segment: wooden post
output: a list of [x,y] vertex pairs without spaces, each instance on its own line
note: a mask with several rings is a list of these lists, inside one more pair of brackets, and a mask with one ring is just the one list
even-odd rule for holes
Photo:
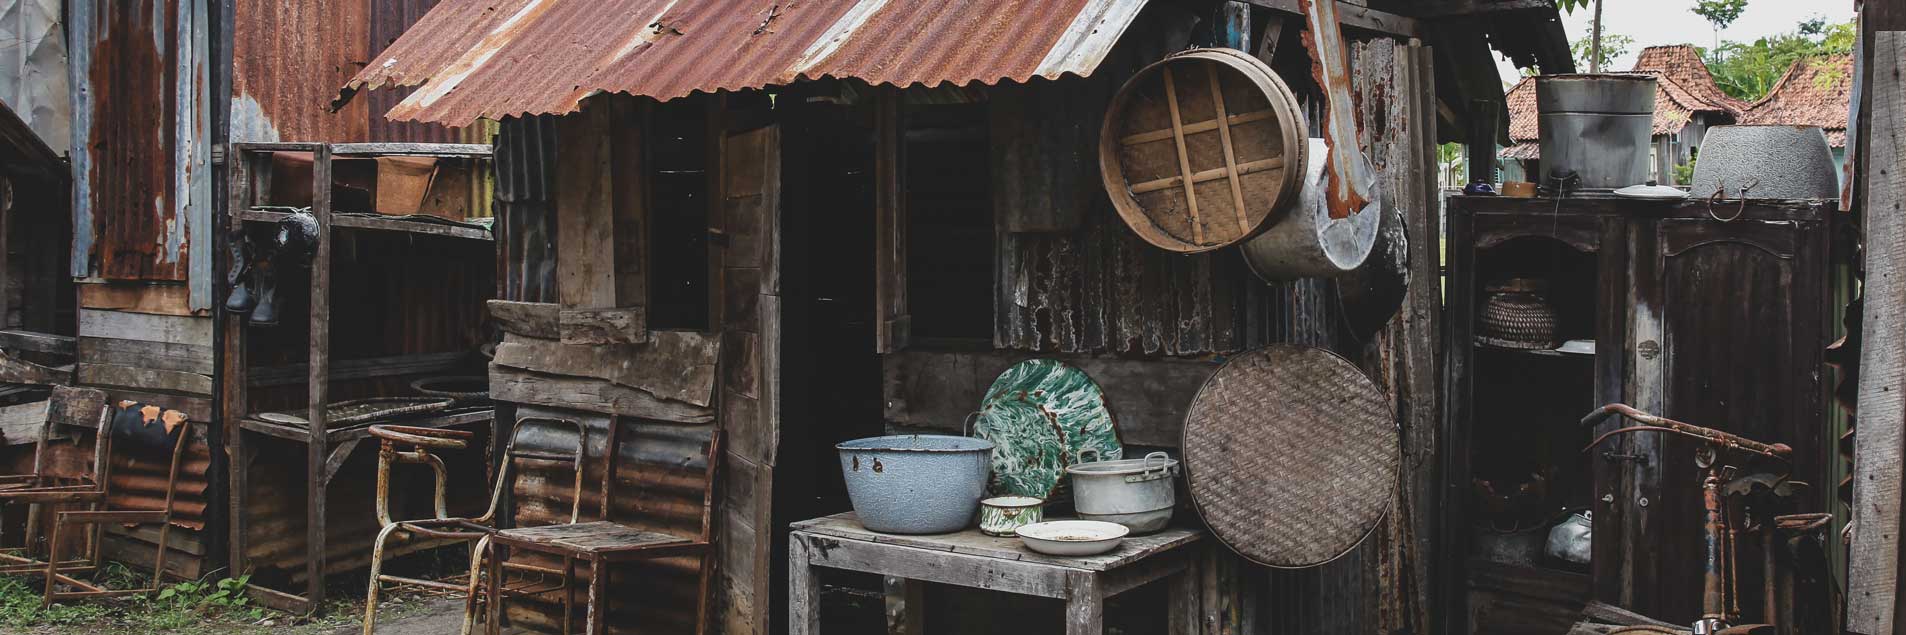
[[1906,52],[1906,31],[1876,32],[1868,59],[1872,63],[1871,82],[1864,89],[1870,108],[1859,146],[1867,158],[1860,185],[1866,229],[1866,275],[1857,435],[1855,440],[1853,534],[1849,557],[1846,629],[1864,635],[1892,635],[1900,625],[1895,621],[1899,597],[1902,461],[1906,456],[1906,331],[1906,199],[1906,178],[1898,167],[1906,156],[1906,88],[1900,77]]
[[314,608],[322,606],[325,591],[324,582],[326,559],[326,497],[328,489],[323,469],[328,461],[326,409],[328,400],[330,326],[330,283],[334,237],[332,233],[332,159],[330,146],[320,146],[313,152],[313,212],[317,225],[318,246],[311,266],[309,320],[307,480],[307,600]]
[[[248,414],[245,394],[247,373],[244,363],[244,318],[222,308],[224,297],[215,294],[213,310],[218,327],[222,329],[218,363],[214,370],[219,382],[219,409],[214,413],[222,425],[226,451],[227,495],[228,565],[231,570],[242,571],[246,569],[246,545],[248,474],[241,419]],[[225,230],[233,241],[242,239],[235,233],[243,230],[242,211],[250,205],[253,188],[251,180],[251,153],[229,145],[226,156],[227,168],[228,219]],[[228,268],[243,267],[246,263],[230,262]]]
[[899,350],[908,345],[910,326],[907,292],[907,218],[904,171],[905,167],[905,144],[903,106],[898,88],[882,87],[878,89],[876,125],[876,155],[874,161],[876,197],[876,317],[876,352],[885,354]]
[[[1495,101],[1483,99],[1470,100],[1469,117],[1470,128],[1467,135],[1468,153],[1468,182],[1479,181],[1494,183],[1495,175],[1496,144],[1500,113]],[[1542,180],[1540,175],[1535,175],[1538,183]]]

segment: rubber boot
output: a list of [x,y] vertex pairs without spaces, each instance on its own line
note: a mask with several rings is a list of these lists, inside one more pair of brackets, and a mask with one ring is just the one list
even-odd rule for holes
[[251,311],[256,303],[256,293],[252,288],[255,268],[252,263],[247,238],[240,232],[230,240],[231,258],[231,269],[228,280],[231,289],[224,307],[230,312],[243,313]]
[[274,271],[276,263],[267,260],[259,264],[252,275],[256,289],[256,301],[249,320],[253,326],[275,326],[278,322],[279,307],[276,292],[277,278]]

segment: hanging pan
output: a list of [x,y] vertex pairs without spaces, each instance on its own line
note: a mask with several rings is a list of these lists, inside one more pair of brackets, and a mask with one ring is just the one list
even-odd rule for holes
[[1290,345],[1276,345],[1233,356],[1209,378],[1191,403],[1183,433],[1182,448],[1189,493],[1198,511],[1217,538],[1240,556],[1263,565],[1281,568],[1311,567],[1334,560],[1354,548],[1373,531],[1392,503],[1400,463],[1398,431],[1386,395],[1354,365],[1327,350]]

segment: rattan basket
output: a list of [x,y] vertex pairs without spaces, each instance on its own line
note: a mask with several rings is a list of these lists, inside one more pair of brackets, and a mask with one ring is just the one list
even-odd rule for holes
[[1491,285],[1488,289],[1489,294],[1482,307],[1476,342],[1483,345],[1518,350],[1541,350],[1554,349],[1559,345],[1556,334],[1556,312],[1546,299],[1543,286],[1539,281],[1519,278]]

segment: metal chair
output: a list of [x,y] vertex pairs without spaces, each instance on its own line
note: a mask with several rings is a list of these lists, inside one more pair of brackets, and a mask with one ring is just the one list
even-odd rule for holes
[[[577,486],[570,517],[572,523],[579,519],[584,448],[586,444],[586,429],[575,420],[541,417],[518,418],[499,468],[487,510],[480,516],[469,518],[448,516],[446,500],[447,475],[443,462],[431,450],[464,450],[474,434],[464,431],[374,424],[367,431],[380,440],[376,489],[376,513],[382,529],[374,542],[363,629],[364,635],[373,635],[381,582],[466,593],[465,614],[461,632],[466,635],[472,630],[476,607],[476,592],[482,553],[494,527],[500,501],[507,486],[514,458],[535,458],[573,464]],[[384,548],[390,538],[398,532],[420,538],[473,543],[469,577],[463,584],[426,580],[383,574]],[[392,520],[388,502],[390,471],[395,463],[425,464],[434,469],[434,519]],[[575,429],[576,446],[570,455],[524,452],[516,448],[522,432],[532,422],[564,426]]]
[[[35,448],[31,473],[0,476],[0,507],[10,504],[30,504],[24,546],[0,549],[0,574],[38,573],[45,570],[48,562],[29,555],[41,542],[39,517],[45,505],[86,505],[89,510],[97,510],[105,501],[109,466],[111,409],[104,393],[96,389],[55,386],[47,403],[48,411]],[[93,436],[93,460],[89,471],[73,472],[47,456],[54,442],[69,440],[77,447],[89,431]],[[101,560],[97,530],[89,541],[84,558],[60,562],[62,572],[78,575],[95,571]]]
[[[106,496],[110,476],[104,468],[99,471],[99,500],[91,510],[57,512],[49,539],[47,560],[42,566],[46,583],[43,604],[48,605],[63,599],[114,597],[158,592],[163,585],[170,532],[182,458],[191,438],[191,423],[182,413],[145,406],[146,425],[178,425],[177,437],[171,444],[167,483],[160,509],[112,509]],[[92,559],[96,567],[102,526],[107,524],[127,525],[158,524],[159,530],[150,585],[138,588],[111,590],[73,577],[82,572],[61,565],[61,534],[70,525],[90,527]],[[114,430],[108,422],[99,433],[108,439],[100,443],[101,449],[95,463],[110,465],[106,458],[112,456]],[[79,591],[60,591],[62,585],[76,587]],[[172,430],[168,427],[160,436],[172,436]],[[141,404],[126,403],[128,410]],[[98,509],[103,504],[107,509]]]
[[[699,534],[691,539],[645,530],[609,521],[617,469],[619,417],[611,415],[598,520],[592,522],[499,530],[488,539],[487,554],[489,571],[484,580],[488,610],[486,634],[499,632],[501,598],[506,594],[517,597],[560,590],[563,635],[571,634],[573,609],[576,599],[577,561],[589,564],[585,634],[599,635],[607,631],[606,589],[610,564],[680,556],[698,556],[700,560],[697,611],[697,633],[706,633],[713,562],[713,513],[717,466],[720,460],[721,432],[713,428],[706,449],[705,485]],[[562,559],[561,569],[544,573],[560,573],[563,584],[557,588],[535,590],[505,589],[503,569],[511,566],[498,552],[499,548],[538,552]]]

